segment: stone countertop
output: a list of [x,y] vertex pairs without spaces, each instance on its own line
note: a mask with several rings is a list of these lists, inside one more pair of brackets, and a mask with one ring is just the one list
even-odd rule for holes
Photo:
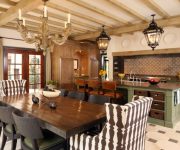
[[164,83],[160,83],[156,85],[151,85],[150,83],[146,82],[140,82],[142,83],[137,82],[133,82],[124,80],[122,84],[120,82],[119,85],[116,87],[120,88],[125,86],[128,87],[142,88],[149,89],[165,90],[175,90],[180,88],[180,83],[174,83],[170,82]]

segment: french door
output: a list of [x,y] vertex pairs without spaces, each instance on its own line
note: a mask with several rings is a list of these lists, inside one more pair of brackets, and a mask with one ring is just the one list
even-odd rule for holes
[[17,48],[9,48],[5,47],[4,50],[4,79],[8,80],[21,79],[26,79],[27,81],[26,87],[26,91],[30,92],[34,92],[36,89],[43,88],[44,86],[44,57],[42,53],[40,52],[36,52],[33,50]]

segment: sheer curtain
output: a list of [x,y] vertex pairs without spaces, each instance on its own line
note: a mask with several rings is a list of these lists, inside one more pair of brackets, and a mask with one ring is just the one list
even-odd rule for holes
[[46,84],[50,79],[51,81],[51,52],[48,50],[46,53]]

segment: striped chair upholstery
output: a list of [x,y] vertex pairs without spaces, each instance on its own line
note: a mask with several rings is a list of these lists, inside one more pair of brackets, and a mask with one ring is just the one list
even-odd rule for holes
[[104,127],[100,134],[93,137],[85,134],[77,134],[74,136],[70,138],[70,149],[73,150],[144,150],[145,148],[145,131],[147,124],[147,120],[148,116],[151,106],[152,102],[152,98],[146,97],[133,102],[129,103],[123,106],[122,106],[115,104],[106,103],[106,110],[107,122]]
[[5,95],[3,87],[2,81],[0,81],[0,97],[2,96],[6,96]]
[[6,96],[13,95],[22,94],[26,93],[25,84],[26,84],[26,80],[4,80],[0,81],[2,82],[3,91]]

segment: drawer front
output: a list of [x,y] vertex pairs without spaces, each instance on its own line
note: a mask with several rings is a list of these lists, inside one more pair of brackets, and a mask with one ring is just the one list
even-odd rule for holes
[[148,91],[144,91],[142,90],[143,91],[138,90],[134,90],[134,94],[140,96],[146,96],[147,98],[148,94]]
[[150,117],[157,119],[164,120],[164,112],[156,110],[152,110],[152,108],[150,112]]
[[155,100],[159,100],[164,101],[165,99],[165,94],[161,92],[150,92],[150,97],[151,97]]
[[158,101],[153,101],[151,108],[153,109],[164,110],[164,102]]

